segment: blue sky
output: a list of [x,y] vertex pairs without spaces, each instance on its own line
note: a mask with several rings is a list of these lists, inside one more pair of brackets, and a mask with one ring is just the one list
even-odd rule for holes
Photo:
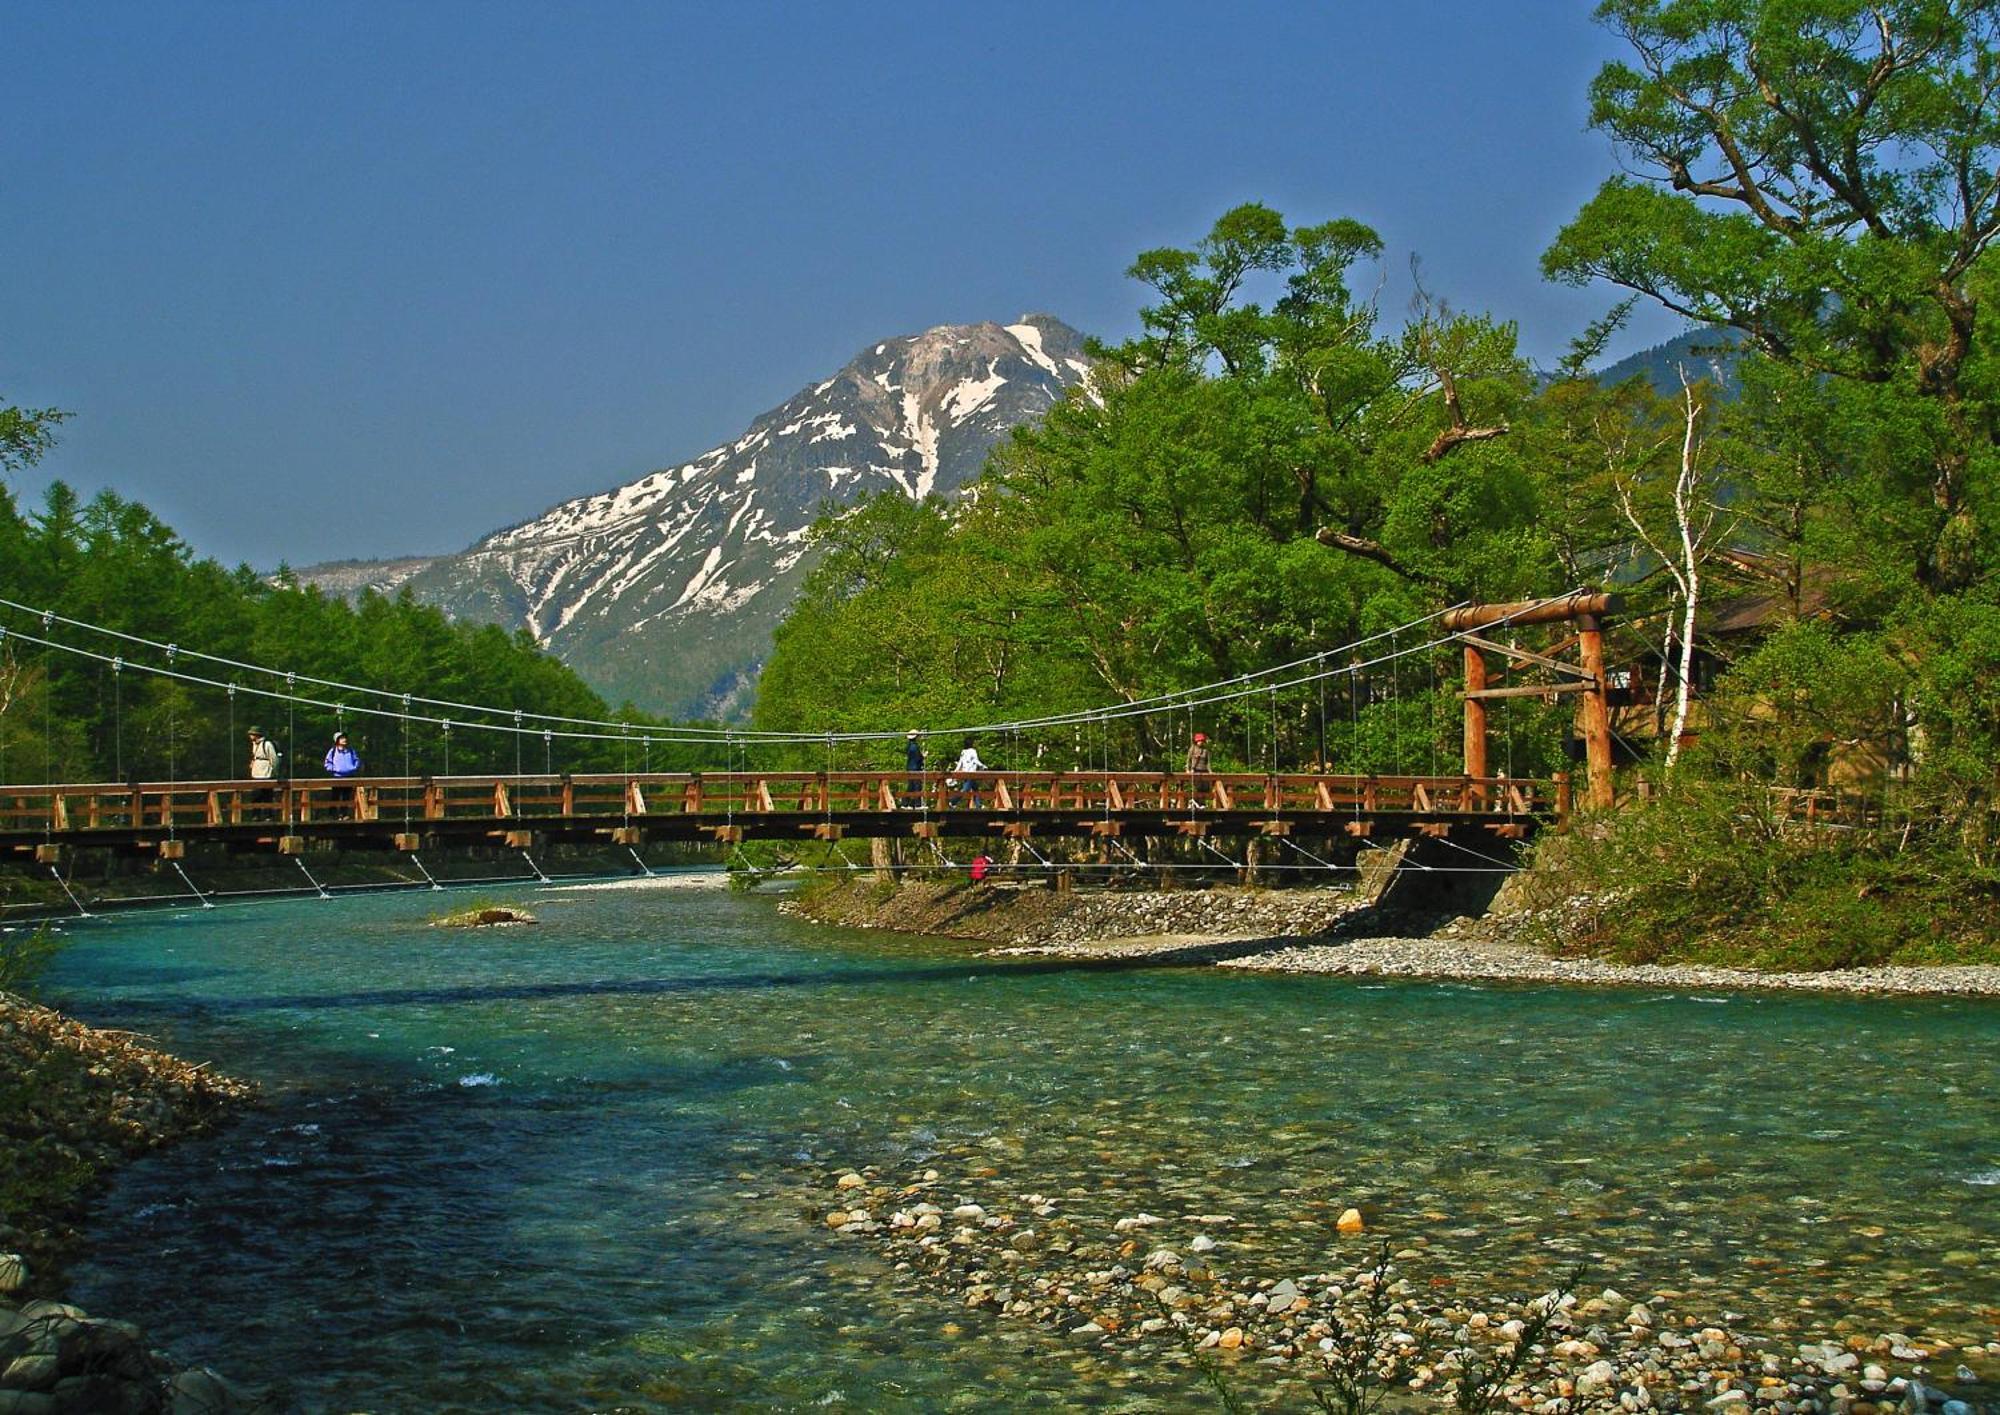
[[[1382,309],[1400,319],[1415,255],[1429,287],[1456,306],[1518,320],[1527,353],[1547,363],[1613,295],[1546,286],[1536,258],[1616,162],[1606,139],[1585,130],[1587,81],[1617,48],[1580,3],[1014,3],[961,8],[931,4],[344,4],[288,5],[14,5],[0,11],[9,57],[0,103],[0,398],[74,410],[58,451],[14,488],[31,500],[49,475],[142,498],[207,554],[256,564],[459,549],[479,534],[704,450],[877,339],[940,324],[1046,311],[1107,338],[1131,333],[1142,292],[1121,274],[1140,249],[1192,242],[1229,205],[1261,199],[1297,222],[1353,215],[1383,233]],[[1678,327],[1654,314],[1634,325],[1620,351],[1656,342]]]

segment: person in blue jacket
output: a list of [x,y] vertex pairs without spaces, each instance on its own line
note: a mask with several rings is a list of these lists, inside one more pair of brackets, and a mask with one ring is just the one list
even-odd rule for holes
[[912,728],[906,736],[905,765],[908,778],[906,785],[906,804],[913,806],[921,803],[925,788],[924,777],[925,765],[923,743],[919,732]]
[[337,778],[347,778],[358,774],[361,768],[360,758],[350,745],[346,733],[337,733],[325,757],[324,768],[329,774]]

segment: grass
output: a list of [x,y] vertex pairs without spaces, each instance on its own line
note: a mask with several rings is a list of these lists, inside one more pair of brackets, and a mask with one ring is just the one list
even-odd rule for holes
[[0,934],[0,990],[28,996],[54,959],[67,945],[67,941],[45,926],[29,931],[18,930]]

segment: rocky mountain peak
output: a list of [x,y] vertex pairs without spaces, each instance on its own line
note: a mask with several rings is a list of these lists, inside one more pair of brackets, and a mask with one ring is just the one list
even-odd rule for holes
[[889,487],[911,497],[956,493],[981,470],[988,451],[1014,426],[1038,418],[1089,371],[1079,334],[1048,314],[1029,314],[1013,323],[946,325],[871,345],[834,374],[755,419],[740,437],[689,460],[601,493],[572,499],[410,574],[405,582],[417,596],[461,615],[529,630],[610,697],[685,716],[726,716],[744,712],[774,630],[813,560],[806,532],[823,507],[849,505]]

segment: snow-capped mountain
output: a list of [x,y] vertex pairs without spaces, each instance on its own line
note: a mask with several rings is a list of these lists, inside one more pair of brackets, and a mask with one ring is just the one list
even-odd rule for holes
[[[1088,371],[1079,334],[1049,316],[1029,315],[1016,323],[946,326],[876,344],[833,375],[755,420],[739,439],[600,495],[580,497],[403,576],[412,593],[457,615],[526,628],[609,697],[684,716],[730,716],[744,711],[772,637],[812,559],[806,531],[827,503],[847,505],[887,488],[912,497],[956,492],[978,473],[990,448],[1015,425],[1038,418]],[[355,567],[345,566],[340,589],[352,590]]]

